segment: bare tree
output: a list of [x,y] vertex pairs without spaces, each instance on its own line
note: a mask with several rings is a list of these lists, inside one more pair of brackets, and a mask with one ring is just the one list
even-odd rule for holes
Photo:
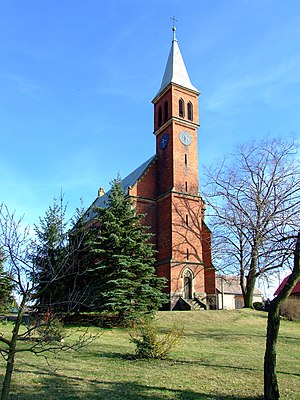
[[[22,219],[16,218],[15,213],[9,212],[8,208],[2,204],[0,207],[0,247],[4,254],[6,267],[11,277],[20,302],[17,314],[11,336],[7,337],[0,332],[0,340],[5,346],[0,351],[6,362],[6,371],[1,396],[1,400],[7,400],[9,394],[11,381],[16,355],[19,351],[29,351],[36,354],[43,353],[47,351],[64,351],[70,349],[77,349],[93,339],[88,333],[82,336],[76,343],[72,342],[54,342],[46,335],[39,335],[34,341],[37,330],[41,329],[45,332],[44,328],[48,328],[55,319],[55,314],[46,320],[38,318],[34,319],[23,328],[25,315],[28,311],[29,307],[34,305],[36,299],[40,297],[38,275],[35,262],[36,243],[35,243],[29,228],[22,225]],[[45,290],[46,286],[58,281],[66,274],[66,266],[71,264],[66,261],[73,258],[77,248],[80,244],[79,236],[76,242],[76,247],[70,247],[60,264],[60,268],[56,268],[54,273],[48,276],[48,282],[43,285],[41,290]],[[21,340],[23,342],[21,349],[18,344]],[[27,343],[27,347],[24,347],[24,343]]]
[[294,264],[292,272],[289,278],[279,294],[271,301],[268,315],[267,336],[264,364],[264,400],[277,400],[280,398],[276,371],[276,347],[280,325],[280,308],[282,304],[288,297],[297,283],[300,277],[300,261],[299,257],[300,247],[300,234],[299,232],[294,253]]
[[210,225],[214,233],[214,247],[218,245],[217,251],[219,256],[215,260],[216,267],[230,269],[240,276],[240,282],[246,307],[252,307],[254,289],[257,278],[262,277],[268,278],[271,273],[288,264],[291,259],[293,240],[281,241],[282,237],[292,237],[298,231],[300,215],[300,173],[299,162],[296,157],[298,148],[294,141],[287,141],[280,139],[266,139],[260,142],[254,142],[237,147],[235,154],[225,159],[221,163],[206,170],[206,200],[210,206],[211,214]]

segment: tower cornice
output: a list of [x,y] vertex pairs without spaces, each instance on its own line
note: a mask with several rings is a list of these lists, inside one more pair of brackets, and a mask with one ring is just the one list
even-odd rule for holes
[[156,95],[152,101],[153,104],[157,103],[165,94],[168,90],[172,87],[187,91],[191,93],[193,93],[197,96],[198,96],[202,93],[201,92],[195,89],[188,88],[179,84],[172,82],[170,82],[163,90]]
[[168,120],[160,127],[155,131],[153,133],[154,135],[158,135],[159,134],[167,128],[173,123],[184,126],[185,127],[189,127],[194,129],[198,129],[200,126],[200,124],[180,118],[180,117],[173,116]]

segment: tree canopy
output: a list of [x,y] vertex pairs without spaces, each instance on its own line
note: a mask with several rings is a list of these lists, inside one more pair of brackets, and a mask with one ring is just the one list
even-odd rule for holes
[[206,170],[206,198],[211,210],[211,220],[210,224],[214,233],[213,238],[213,249],[218,252],[215,261],[216,266],[239,275],[246,308],[252,306],[254,286],[258,277],[269,277],[272,272],[283,266],[287,266],[292,259],[293,238],[297,235],[300,219],[300,173],[299,162],[296,157],[298,148],[296,142],[292,140],[274,139],[267,138],[259,142],[253,141],[237,147],[234,154],[228,156],[219,163]]

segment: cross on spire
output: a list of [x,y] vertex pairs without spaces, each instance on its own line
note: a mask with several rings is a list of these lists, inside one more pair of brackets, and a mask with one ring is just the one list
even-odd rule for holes
[[174,41],[178,40],[176,38],[176,32],[175,34],[176,30],[176,22],[178,21],[175,17],[175,16],[169,18],[173,21],[173,28],[172,26],[173,36],[173,41]]
[[171,20],[173,20],[173,29],[175,27],[176,29],[176,23],[178,20],[174,17],[176,16],[170,17]]

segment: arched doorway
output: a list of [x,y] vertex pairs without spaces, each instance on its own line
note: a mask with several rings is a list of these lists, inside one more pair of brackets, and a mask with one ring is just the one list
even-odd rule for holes
[[187,270],[188,271],[185,271],[183,278],[183,297],[186,299],[192,299],[193,297],[193,288],[192,290],[193,284],[193,277],[191,271]]

